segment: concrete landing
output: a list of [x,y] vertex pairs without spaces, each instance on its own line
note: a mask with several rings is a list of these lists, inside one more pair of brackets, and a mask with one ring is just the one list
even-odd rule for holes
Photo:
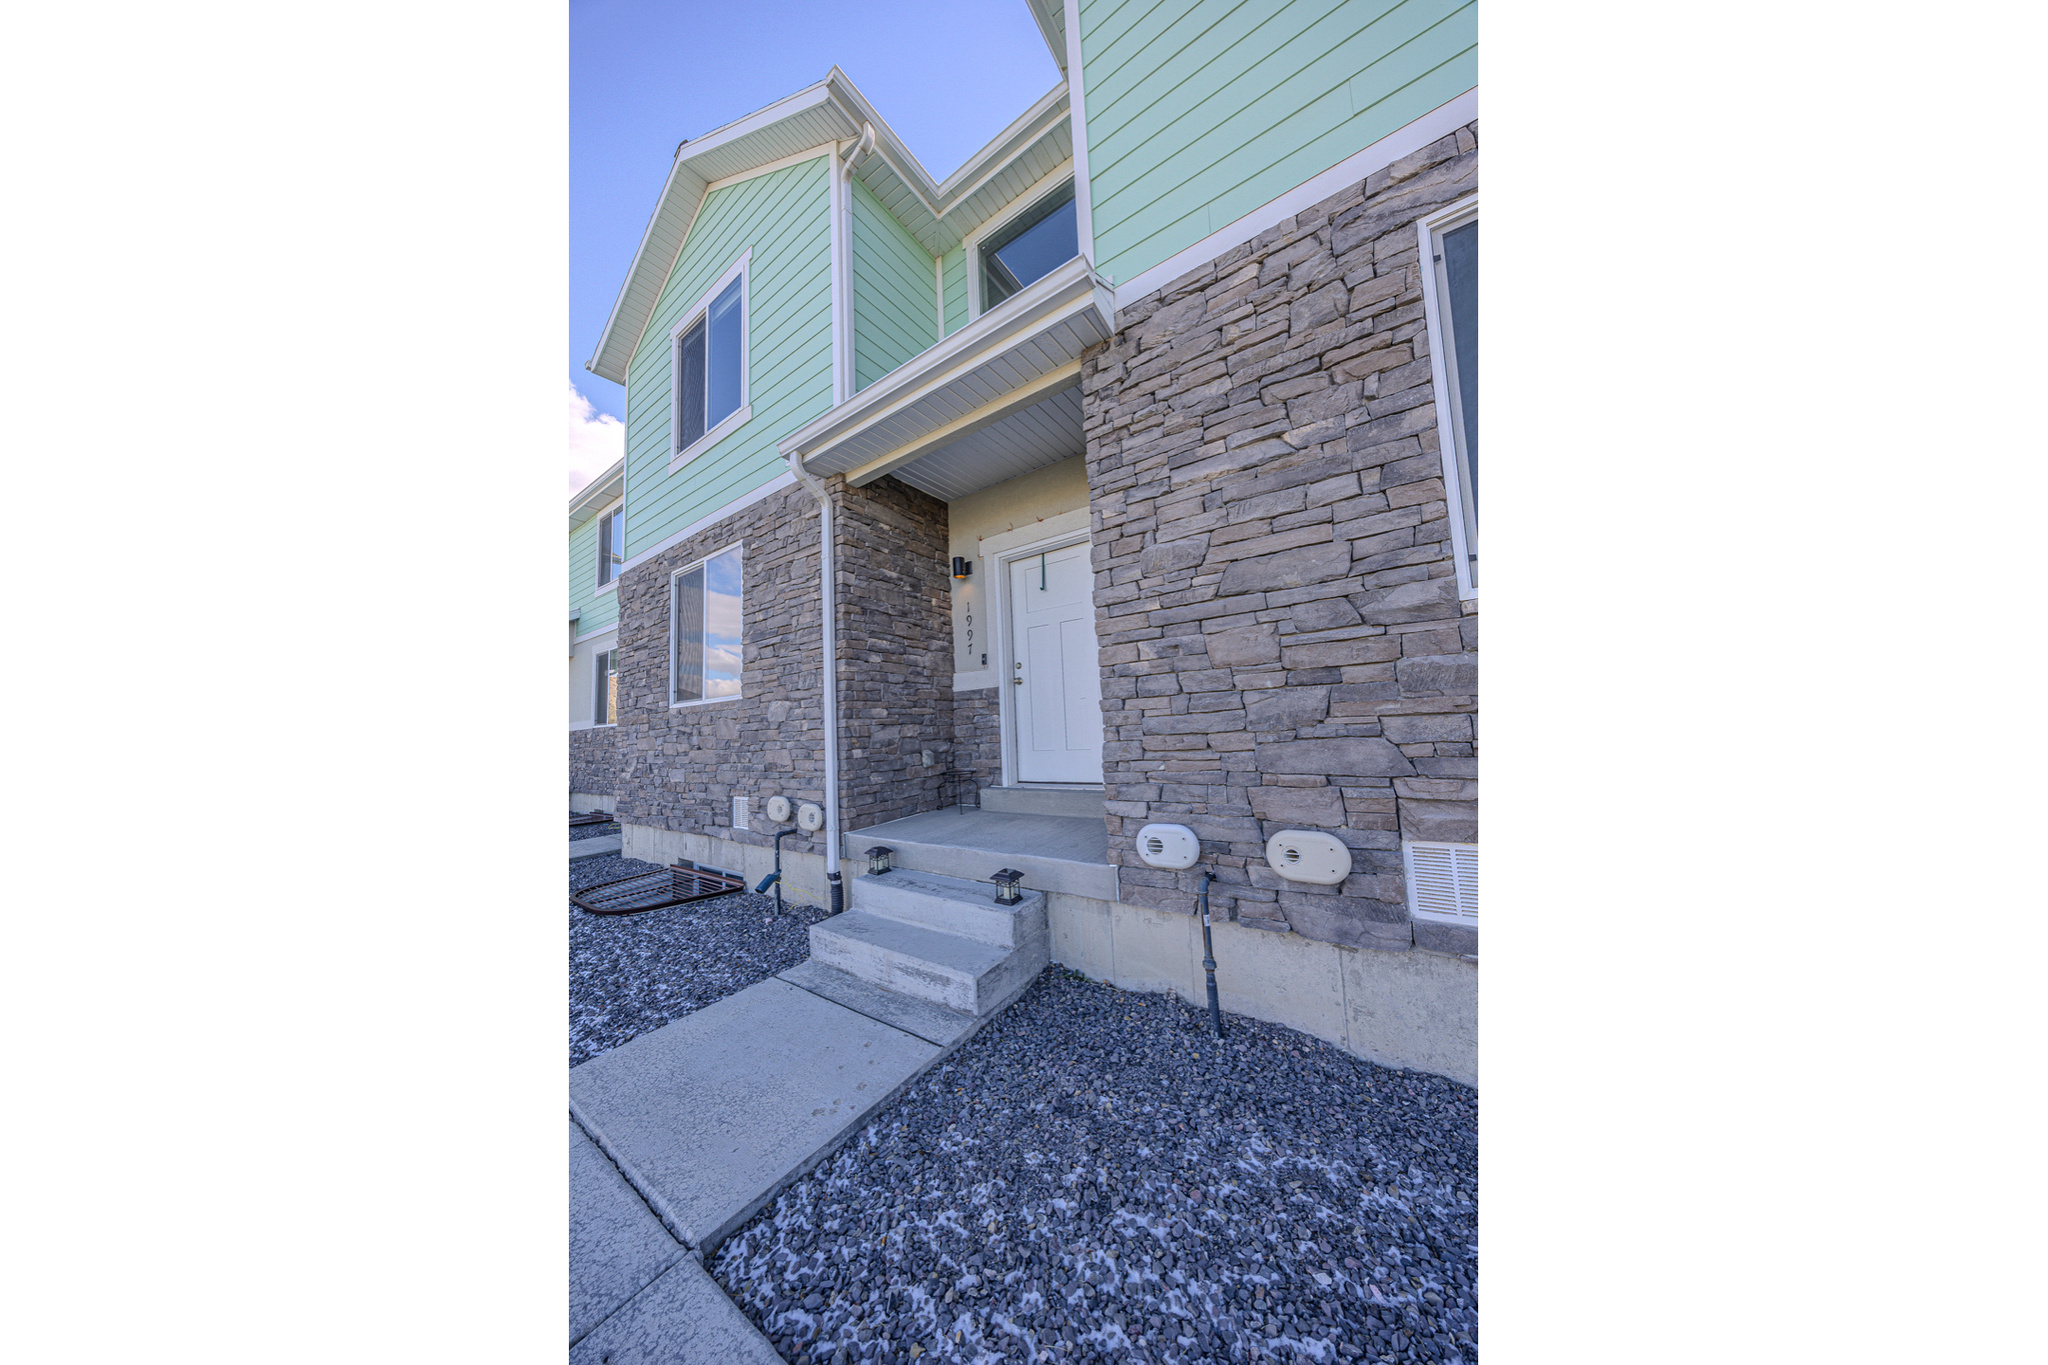
[[622,846],[622,834],[612,834],[583,839],[573,839],[569,841],[569,862],[620,853]]
[[609,1161],[572,1121],[569,1128],[570,1234],[569,1345],[574,1344],[687,1255],[684,1247],[669,1234]]
[[894,865],[982,882],[1005,865],[1023,871],[1025,887],[1115,901],[1117,872],[1107,861],[1107,831],[1103,818],[974,810],[949,809],[922,813],[844,834],[844,857],[859,858],[876,843],[892,847]]
[[781,1365],[781,1358],[696,1260],[685,1256],[570,1349],[570,1365]]
[[824,1158],[942,1052],[938,1045],[772,977],[569,1070],[571,1112],[667,1226],[694,1250],[709,1251],[768,1202],[774,1193]]

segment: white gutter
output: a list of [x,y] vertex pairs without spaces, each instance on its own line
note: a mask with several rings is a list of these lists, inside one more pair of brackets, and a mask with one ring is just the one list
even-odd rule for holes
[[833,549],[833,519],[831,499],[822,483],[804,468],[800,459],[793,454],[785,456],[792,472],[818,502],[820,519],[821,669],[821,690],[824,733],[824,807],[826,814],[826,873],[831,913],[837,914],[845,907],[840,868],[839,729]]

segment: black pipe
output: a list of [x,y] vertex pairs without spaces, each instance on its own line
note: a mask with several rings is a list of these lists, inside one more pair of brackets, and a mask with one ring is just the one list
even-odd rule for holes
[[776,904],[774,914],[779,919],[784,912],[780,840],[790,834],[798,832],[793,828],[779,831],[773,836],[774,856],[774,872],[754,889],[757,893],[767,890],[770,886],[774,887]]
[[828,879],[830,895],[830,913],[834,915],[842,913],[844,906],[844,892],[840,872],[834,871],[828,874]]
[[1205,956],[1203,964],[1206,972],[1208,1005],[1213,1036],[1220,1041],[1223,1037],[1220,1015],[1219,996],[1215,972],[1217,964],[1214,957],[1211,929],[1209,898],[1209,884],[1216,879],[1212,871],[1204,867],[1200,898],[1200,906]]

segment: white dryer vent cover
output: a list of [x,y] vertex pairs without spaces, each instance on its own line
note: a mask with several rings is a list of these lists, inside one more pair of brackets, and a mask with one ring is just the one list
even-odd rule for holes
[[1419,919],[1476,926],[1478,915],[1477,845],[1413,842],[1404,844],[1404,858],[1411,914]]
[[1185,869],[1193,866],[1200,856],[1199,839],[1191,829],[1180,824],[1152,823],[1140,829],[1136,842],[1139,855],[1150,866],[1167,869]]

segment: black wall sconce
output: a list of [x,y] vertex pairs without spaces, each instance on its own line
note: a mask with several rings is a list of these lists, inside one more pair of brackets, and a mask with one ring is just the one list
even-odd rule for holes
[[973,565],[971,560],[963,557],[955,556],[952,560],[952,577],[956,579],[965,579],[971,576]]

